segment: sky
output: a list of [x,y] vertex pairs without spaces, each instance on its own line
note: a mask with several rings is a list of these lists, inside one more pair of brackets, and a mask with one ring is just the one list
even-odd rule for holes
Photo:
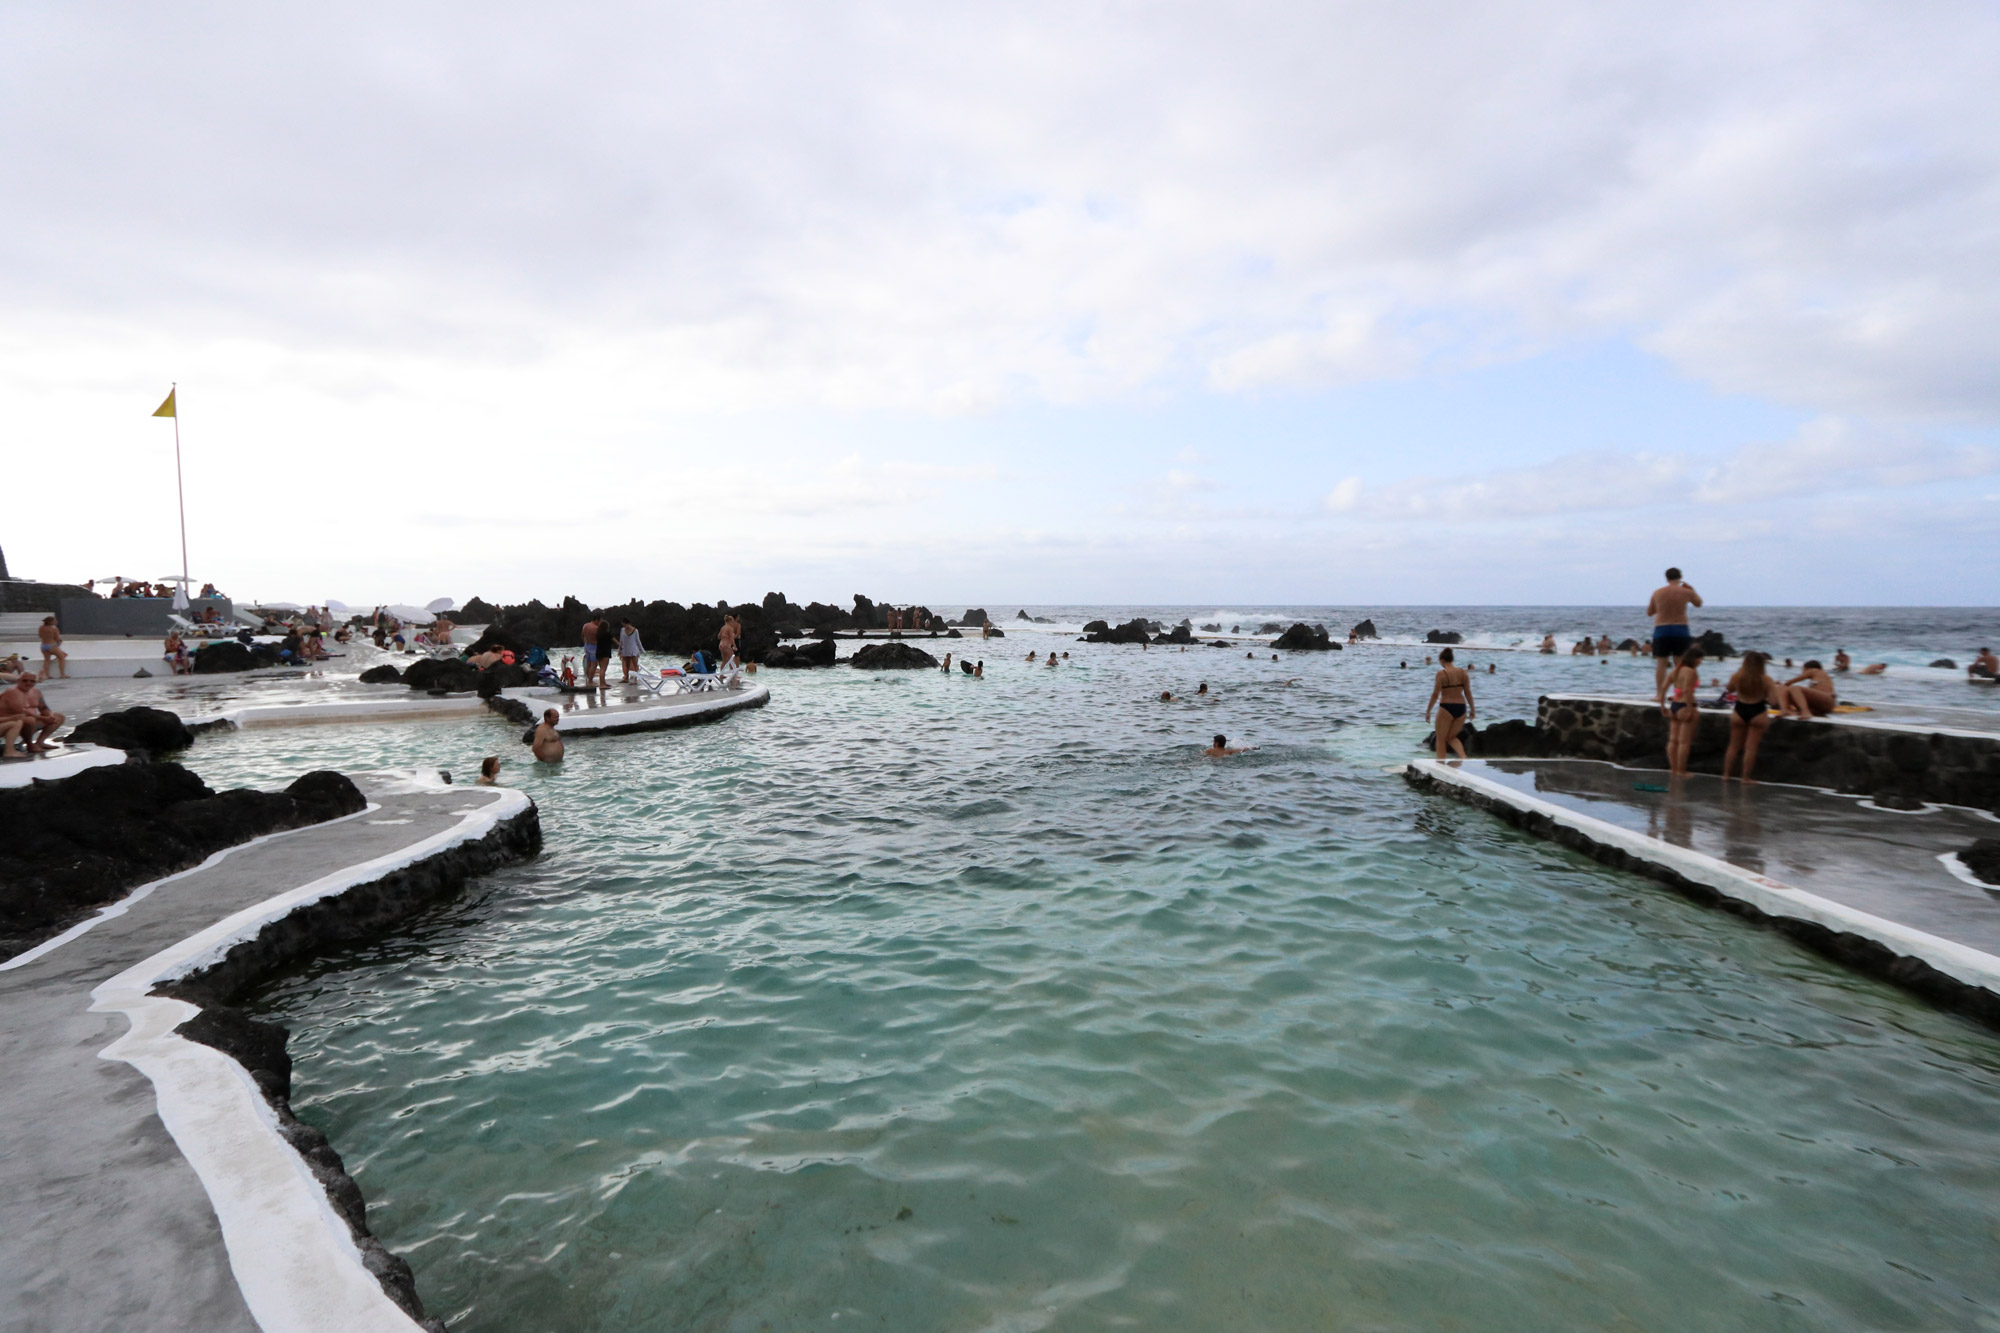
[[1989,3],[1385,3],[645,4],[68,5],[18,0],[0,9],[0,422],[31,501],[10,506],[0,537],[15,575],[65,581],[178,570],[173,423],[148,415],[177,382],[191,571],[237,597],[310,601],[754,599],[1040,604],[1555,604],[1640,602],[1672,562],[1715,604],[1993,604],[2000,506],[2000,15]]

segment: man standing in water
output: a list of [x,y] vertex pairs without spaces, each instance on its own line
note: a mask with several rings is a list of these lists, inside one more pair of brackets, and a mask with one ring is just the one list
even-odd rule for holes
[[531,750],[536,760],[553,764],[561,761],[564,753],[564,744],[557,730],[560,715],[555,708],[545,709],[542,722],[535,728],[531,743]]
[[1693,643],[1688,621],[1688,608],[1703,606],[1702,599],[1694,589],[1683,581],[1681,570],[1669,567],[1665,572],[1667,583],[1652,594],[1646,612],[1653,618],[1654,627],[1652,644],[1656,670],[1656,696],[1662,691],[1668,673]]

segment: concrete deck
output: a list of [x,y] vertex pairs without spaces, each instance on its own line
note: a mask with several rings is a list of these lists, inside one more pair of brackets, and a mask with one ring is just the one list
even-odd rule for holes
[[1878,808],[1866,799],[1796,786],[1729,783],[1699,774],[1674,782],[1664,773],[1594,761],[1553,759],[1411,763],[1405,774],[1415,783],[1493,811],[1529,830],[1604,859],[1773,919],[1822,950],[1993,1021],[2000,1021],[2000,894],[1973,882],[1944,859],[1981,837],[1995,837],[2000,821],[1983,811],[1935,806],[1913,812]]
[[761,684],[746,684],[740,688],[636,698],[613,682],[609,695],[597,696],[538,690],[506,691],[507,697],[518,700],[530,707],[537,717],[546,707],[556,707],[563,712],[557,729],[566,737],[584,734],[607,735],[678,727],[708,721],[742,709],[764,706],[770,699],[769,687]]
[[0,965],[0,1069],[0,1118],[8,1126],[0,1159],[0,1273],[5,1273],[7,1330],[415,1330],[416,1323],[388,1298],[303,1160],[277,1133],[274,1115],[246,1071],[227,1055],[174,1034],[195,1006],[151,993],[158,984],[199,970],[292,912],[460,847],[533,808],[524,795],[511,789],[452,787],[377,777],[363,782],[372,807],[355,816],[254,841],[138,891],[76,928]]

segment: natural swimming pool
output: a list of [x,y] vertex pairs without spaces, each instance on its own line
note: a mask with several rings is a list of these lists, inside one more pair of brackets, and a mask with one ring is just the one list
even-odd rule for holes
[[[987,680],[834,671],[775,675],[772,706],[691,732],[578,741],[560,774],[531,774],[504,723],[298,729],[205,739],[189,758],[212,782],[279,779],[308,766],[448,765],[463,776],[490,750],[541,804],[549,849],[396,937],[280,980],[263,999],[292,1028],[299,1112],[329,1130],[369,1198],[374,1229],[412,1261],[432,1312],[477,1329],[1228,1327],[1994,1327],[2000,1288],[1990,1257],[2000,1224],[1999,1040],[1755,929],[1405,787],[1381,768],[1410,755],[1425,682],[1394,671],[1395,649],[1257,662],[1220,650],[1069,649],[1072,667],[1026,667],[1019,638],[986,647]],[[1488,717],[1519,716],[1584,664],[1514,657],[1482,698]],[[1193,753],[1216,730],[1264,748],[1221,765]],[[1159,705],[1200,678],[1222,693],[1213,703]]]

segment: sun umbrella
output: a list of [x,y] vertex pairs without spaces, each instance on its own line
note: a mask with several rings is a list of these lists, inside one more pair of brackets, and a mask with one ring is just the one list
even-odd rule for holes
[[455,605],[455,600],[450,598],[438,598],[427,604],[425,610],[433,614],[441,614],[452,610]]
[[191,580],[184,576],[169,576],[154,582],[163,583],[172,583],[176,586],[171,605],[173,610],[178,612],[187,609],[190,604],[186,586]]

